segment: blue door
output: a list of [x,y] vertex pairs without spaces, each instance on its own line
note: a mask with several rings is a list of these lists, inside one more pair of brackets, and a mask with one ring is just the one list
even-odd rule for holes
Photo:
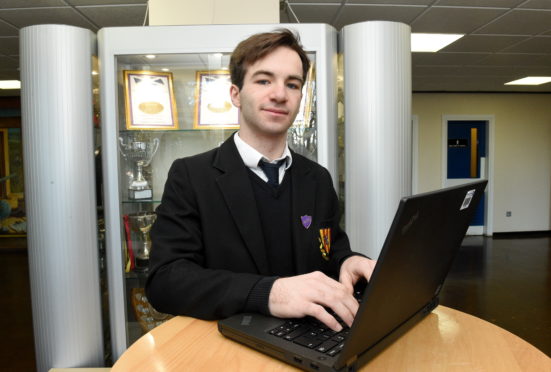
[[[448,121],[447,126],[447,184],[450,185],[463,183],[486,177],[485,171],[486,167],[487,151],[486,147],[488,131],[488,123],[485,121]],[[483,196],[477,208],[477,212],[470,226],[478,227],[481,232],[485,222],[484,209],[485,201]]]

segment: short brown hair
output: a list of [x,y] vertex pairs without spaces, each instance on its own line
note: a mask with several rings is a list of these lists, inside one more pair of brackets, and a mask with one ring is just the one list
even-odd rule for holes
[[310,64],[310,62],[300,43],[300,37],[288,29],[283,28],[269,32],[256,34],[240,42],[234,50],[231,57],[229,66],[230,70],[232,84],[234,84],[240,89],[242,89],[244,78],[248,67],[272,52],[279,47],[283,46],[294,50],[299,56],[301,60],[303,69],[303,78],[305,81]]

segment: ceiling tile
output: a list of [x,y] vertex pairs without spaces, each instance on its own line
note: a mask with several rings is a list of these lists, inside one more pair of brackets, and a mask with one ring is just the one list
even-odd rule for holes
[[279,22],[282,23],[295,23],[295,21],[294,19],[289,13],[286,9],[282,9],[281,11],[280,9]]
[[529,38],[525,36],[511,36],[489,35],[466,35],[440,51],[447,52],[496,52]]
[[2,21],[1,18],[2,18],[0,15],[0,36],[18,36],[18,29],[15,27]]
[[433,7],[419,18],[412,24],[412,32],[443,33],[462,33],[467,34],[483,26],[488,22],[503,14],[506,10],[502,9],[486,8],[470,8],[448,7]]
[[412,66],[412,72],[413,76],[418,77],[451,76],[457,75],[461,72],[462,66],[428,66],[422,65],[420,66]]
[[[445,77],[462,76],[469,79],[477,79],[480,77],[498,77],[501,79],[511,81],[518,77],[533,75],[546,75],[551,74],[551,67],[542,69],[540,68],[529,68],[514,66],[460,66],[456,67],[444,66],[417,66],[412,68],[413,76],[418,77]],[[515,76],[515,78],[511,78],[511,76]]]
[[375,4],[396,5],[429,5],[435,1],[433,0],[348,0],[346,4]]
[[372,5],[365,5],[351,4],[347,3],[337,19],[334,25],[338,30],[347,25],[360,22],[374,20],[401,22],[408,24],[417,16],[423,12],[425,8],[424,6],[394,6]]
[[523,54],[511,54],[500,53],[496,54],[493,54],[482,60],[477,64],[481,65],[504,66],[539,66],[546,67],[550,65],[551,60],[551,56],[545,55]]
[[520,8],[537,9],[551,9],[551,2],[548,0],[528,0],[520,6]]
[[551,11],[541,10],[527,10],[515,9],[507,14],[475,32],[478,34],[504,34],[527,35],[537,35],[551,30]]
[[[303,4],[301,5],[293,5],[292,9],[301,23],[324,23],[331,24],[332,21],[340,7],[340,4]],[[288,20],[284,21],[294,23],[295,21],[294,17],[287,11]],[[284,23],[283,18],[280,22]]]
[[148,0],[64,0],[69,4],[75,6],[80,6],[101,5],[109,5],[132,4],[146,4]]
[[146,5],[128,5],[126,6],[101,6],[77,7],[76,9],[87,17],[100,27],[125,26],[141,26],[144,22],[146,10]]
[[293,3],[309,3],[307,4],[316,3],[323,3],[321,4],[331,3],[334,5],[340,5],[341,3],[341,1],[337,0],[291,0],[288,2],[292,4],[290,5],[293,5]]
[[435,66],[440,65],[457,66],[475,64],[479,61],[489,56],[489,54],[483,53],[412,53],[412,65],[433,65]]
[[12,70],[17,69],[19,64],[17,58],[5,56],[0,56],[0,69],[3,70]]
[[[0,80],[19,80],[19,71],[15,70],[4,70],[0,69]],[[6,92],[1,92],[4,90],[0,90],[0,96],[1,94]]]
[[549,91],[549,87],[543,86],[505,86],[504,83],[507,82],[503,78],[495,77],[479,77],[476,79],[470,79],[463,76],[453,76],[444,78],[436,79],[429,77],[414,78],[412,83],[414,91],[429,91],[466,92],[497,92],[501,91],[506,92],[544,92]]
[[504,52],[527,53],[551,53],[551,37],[534,37],[510,47],[503,50]]
[[[518,78],[528,76],[551,76],[551,65],[549,66],[543,66],[545,67],[539,66],[535,67],[525,66],[514,66],[514,70],[515,78]],[[510,79],[513,80],[515,79]]]
[[472,78],[477,78],[483,76],[503,77],[507,77],[518,72],[516,66],[462,66],[460,73],[463,76],[468,76]]
[[68,5],[62,0],[0,0],[0,9],[19,8],[45,7],[49,7],[56,6],[60,7]]
[[440,0],[434,5],[441,6],[453,6],[476,7],[488,7],[505,8],[509,8],[516,7],[526,0]]
[[65,7],[63,8],[34,8],[23,11],[19,10],[0,10],[0,19],[3,19],[19,28],[39,24],[60,24],[71,25],[95,30],[95,27],[73,9],[69,7]]
[[14,56],[19,54],[19,38],[15,36],[11,36],[13,37],[0,37],[0,53],[6,55]]

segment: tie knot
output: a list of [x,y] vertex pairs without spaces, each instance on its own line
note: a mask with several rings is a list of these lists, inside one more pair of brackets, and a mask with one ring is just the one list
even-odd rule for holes
[[279,170],[281,166],[287,159],[282,159],[275,163],[270,163],[263,160],[260,160],[258,165],[263,171],[268,179],[268,184],[275,186],[279,186]]

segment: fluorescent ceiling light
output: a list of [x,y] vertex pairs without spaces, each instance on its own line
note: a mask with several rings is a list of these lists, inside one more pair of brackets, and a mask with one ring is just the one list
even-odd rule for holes
[[547,76],[530,76],[524,78],[505,83],[505,85],[539,85],[551,82],[551,77]]
[[411,52],[436,52],[459,39],[465,35],[463,34],[446,34],[424,33],[412,33],[411,36]]
[[19,80],[1,80],[0,83],[0,89],[19,89],[21,88],[21,84]]

